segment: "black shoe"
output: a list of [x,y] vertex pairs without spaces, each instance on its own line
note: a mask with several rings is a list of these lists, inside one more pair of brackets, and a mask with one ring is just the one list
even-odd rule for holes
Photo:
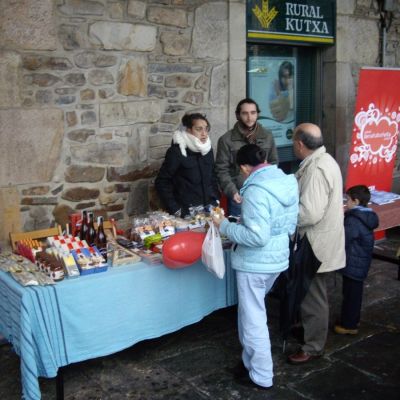
[[242,361],[240,361],[237,365],[232,368],[228,368],[228,371],[233,374],[234,378],[239,378],[244,376],[248,376],[248,371],[244,365]]
[[248,374],[247,375],[239,377],[235,377],[234,379],[237,384],[250,388],[255,388],[259,390],[269,390],[273,388],[273,386],[266,387],[259,385],[252,381]]

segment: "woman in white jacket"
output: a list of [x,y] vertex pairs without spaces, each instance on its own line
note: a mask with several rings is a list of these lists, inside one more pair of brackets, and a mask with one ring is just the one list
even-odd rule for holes
[[213,218],[222,234],[226,235],[234,244],[231,254],[231,265],[236,271],[238,290],[238,322],[239,338],[243,348],[242,355],[242,364],[237,367],[235,378],[238,383],[263,389],[270,389],[273,384],[273,369],[265,303],[265,298],[279,274],[288,268],[289,248],[289,235],[294,233],[297,221],[298,209],[298,186],[294,175],[287,175],[275,165],[270,165],[265,160],[266,152],[254,144],[249,144],[241,147],[237,154],[237,163],[246,179],[240,191],[242,199],[242,212],[239,224],[231,223],[225,218]]

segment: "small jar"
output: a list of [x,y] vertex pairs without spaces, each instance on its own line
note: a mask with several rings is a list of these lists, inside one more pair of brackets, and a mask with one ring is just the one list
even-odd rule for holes
[[51,265],[50,270],[50,276],[53,280],[57,282],[63,280],[65,276],[63,266],[59,264],[55,264],[57,265]]

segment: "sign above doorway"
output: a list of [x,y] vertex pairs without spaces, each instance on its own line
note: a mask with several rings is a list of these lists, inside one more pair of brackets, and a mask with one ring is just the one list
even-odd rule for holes
[[335,0],[282,1],[280,0],[248,0],[247,5],[247,39],[251,41],[257,41],[292,44],[319,45],[333,45],[335,41],[334,29],[335,5]]

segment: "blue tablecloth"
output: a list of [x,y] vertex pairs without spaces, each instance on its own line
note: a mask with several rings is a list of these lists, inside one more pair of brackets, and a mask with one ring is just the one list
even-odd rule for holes
[[22,287],[8,274],[0,271],[0,331],[12,344],[16,352],[21,357],[21,380],[24,399],[35,400],[41,398],[38,377],[55,377],[59,367],[72,363],[107,355],[129,347],[142,340],[157,337],[198,321],[213,311],[236,303],[234,276],[229,264],[229,257],[226,256],[227,270],[224,280],[220,280],[211,275],[200,262],[184,269],[172,270],[162,265],[150,266],[143,263],[109,269],[107,272],[80,277],[76,279],[68,279],[51,286],[40,286]]

